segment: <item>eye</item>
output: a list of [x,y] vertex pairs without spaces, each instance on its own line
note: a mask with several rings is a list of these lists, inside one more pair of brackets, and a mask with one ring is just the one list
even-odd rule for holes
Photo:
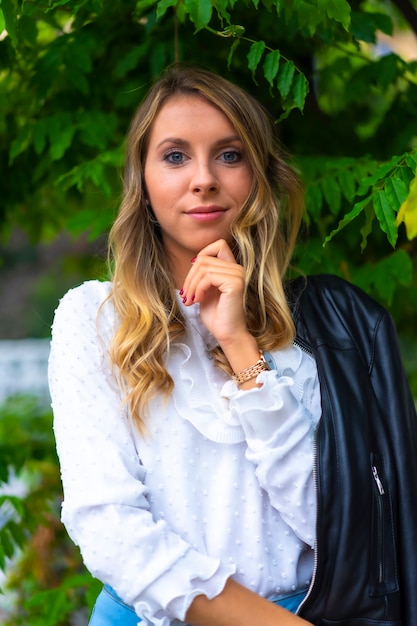
[[166,153],[165,156],[164,154],[163,160],[175,165],[183,163],[185,159],[185,155],[181,152],[177,150]]
[[241,161],[242,157],[242,153],[238,150],[227,150],[220,155],[221,159],[226,163],[230,163],[232,164]]

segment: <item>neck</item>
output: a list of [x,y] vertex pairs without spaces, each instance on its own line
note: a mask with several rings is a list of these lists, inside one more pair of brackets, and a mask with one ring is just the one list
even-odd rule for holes
[[191,267],[191,258],[193,257],[187,258],[174,256],[167,253],[167,258],[168,266],[172,276],[174,285],[177,290],[181,290],[184,284],[186,278]]

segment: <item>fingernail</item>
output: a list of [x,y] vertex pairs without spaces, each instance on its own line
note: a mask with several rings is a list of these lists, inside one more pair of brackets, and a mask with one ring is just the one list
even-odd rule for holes
[[184,291],[182,288],[179,292],[179,295],[182,296],[183,296],[184,292]]
[[193,303],[195,300],[195,295],[193,295],[192,300]]
[[194,263],[197,257],[198,256],[196,256],[192,258],[190,262],[193,263]]
[[182,301],[184,304],[187,302],[187,298],[185,295]]

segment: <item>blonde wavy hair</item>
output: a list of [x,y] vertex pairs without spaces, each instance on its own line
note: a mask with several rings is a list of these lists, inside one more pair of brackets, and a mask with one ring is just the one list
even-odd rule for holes
[[[146,409],[151,397],[160,392],[166,399],[172,390],[173,381],[164,364],[171,346],[184,333],[185,321],[177,302],[173,280],[170,273],[158,225],[147,200],[144,176],[144,167],[150,130],[160,110],[169,99],[178,95],[197,95],[219,109],[229,119],[243,143],[245,154],[253,173],[253,185],[249,196],[231,227],[235,258],[246,270],[245,305],[248,329],[256,337],[260,349],[271,350],[286,346],[293,340],[295,332],[290,310],[286,300],[283,282],[293,251],[303,212],[303,193],[298,177],[285,161],[276,134],[275,124],[259,102],[239,87],[210,71],[200,68],[176,65],[172,67],[153,85],[134,116],[128,135],[123,197],[118,215],[109,235],[109,255],[113,284],[111,297],[120,321],[110,347],[111,361],[118,371],[129,408],[141,431],[146,421]],[[231,369],[221,348],[212,350],[215,363],[230,374]]]

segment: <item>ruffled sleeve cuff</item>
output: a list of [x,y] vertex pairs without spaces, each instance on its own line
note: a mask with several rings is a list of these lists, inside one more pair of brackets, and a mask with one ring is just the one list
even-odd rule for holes
[[252,439],[268,440],[282,426],[289,420],[298,416],[302,410],[301,404],[293,394],[291,390],[294,385],[293,379],[288,376],[279,376],[276,371],[265,371],[258,375],[257,382],[263,386],[243,391],[232,381],[228,381],[223,387],[222,394],[230,399],[230,411],[238,416],[247,438]]
[[201,594],[211,599],[218,595],[223,589],[228,578],[235,573],[236,569],[234,565],[224,565],[219,561],[200,554],[193,550],[189,550],[183,557],[182,563],[178,562],[175,567],[161,575],[141,596],[133,605],[137,613],[148,624],[154,626],[172,626],[177,623],[183,623],[187,612],[194,599]]

